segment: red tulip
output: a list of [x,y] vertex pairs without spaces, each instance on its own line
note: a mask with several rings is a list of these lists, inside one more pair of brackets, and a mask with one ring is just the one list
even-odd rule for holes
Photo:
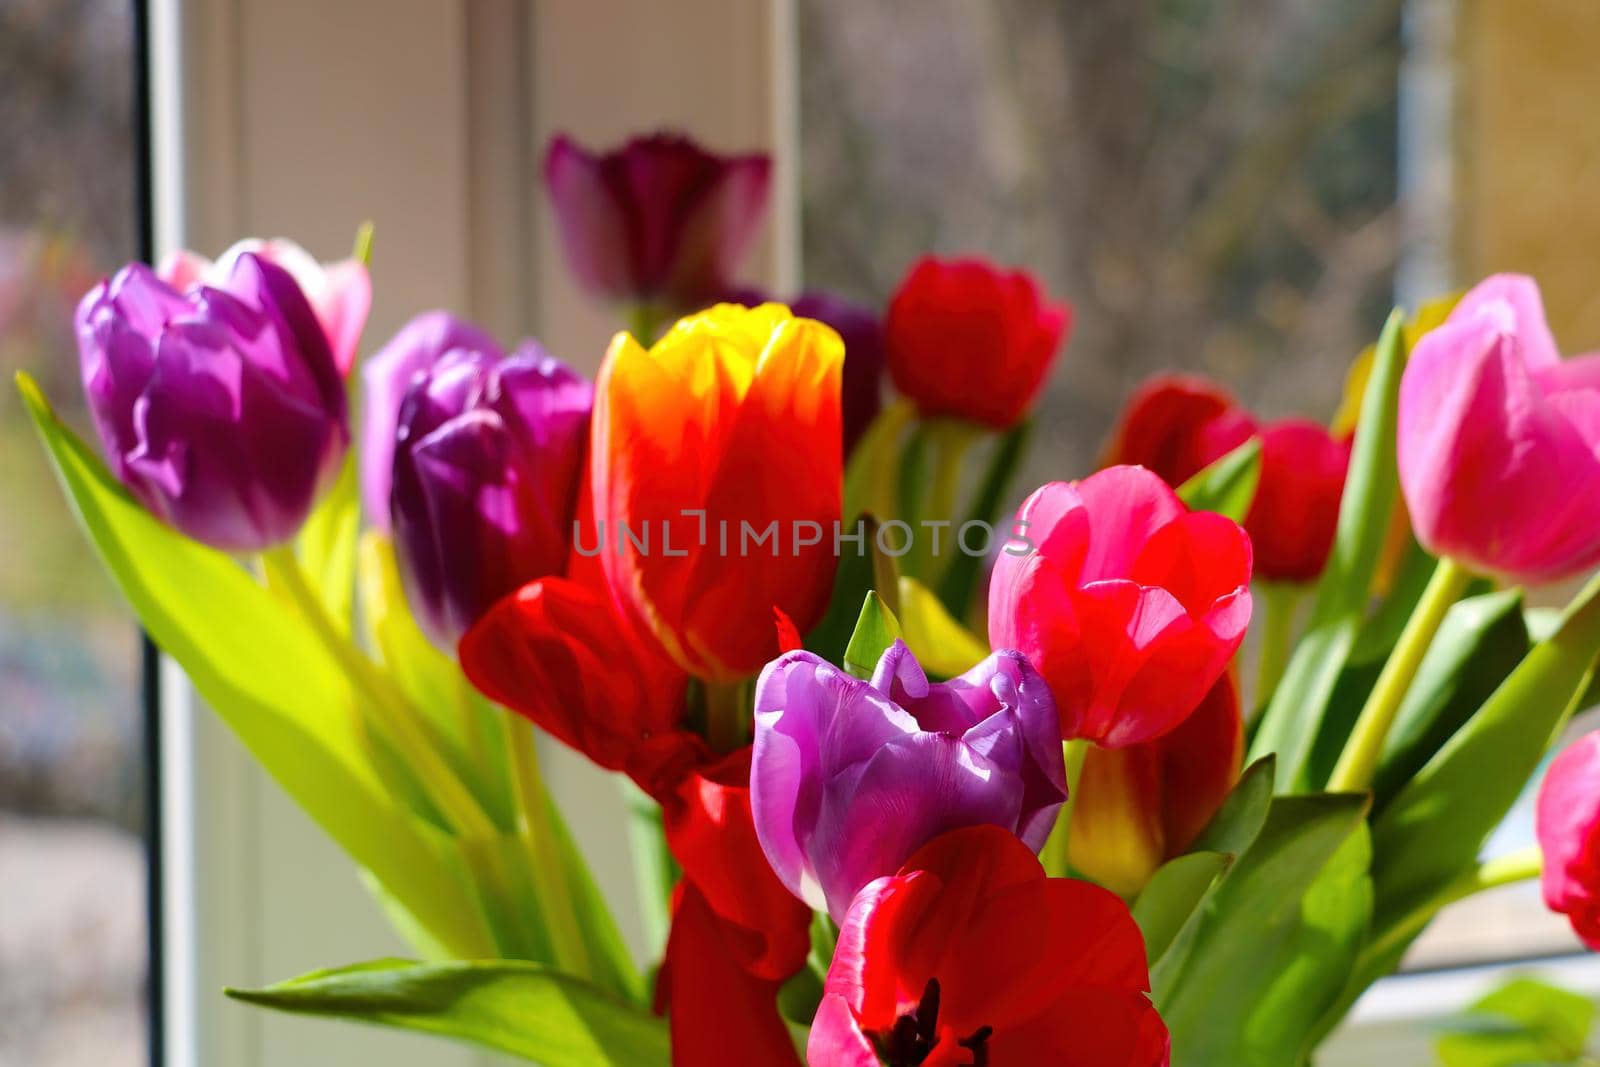
[[753,674],[778,653],[772,608],[781,608],[802,632],[818,622],[830,597],[836,559],[833,540],[842,505],[840,378],[844,347],[834,330],[771,304],[751,309],[726,304],[682,320],[647,352],[626,332],[616,337],[597,381],[591,452],[597,543],[579,538],[579,552],[599,551],[612,595],[688,672],[723,683]]
[[675,1064],[798,1064],[798,1057],[775,1002],[780,985],[803,966],[810,949],[811,910],[791,895],[768,866],[754,830],[749,791],[751,749],[747,747],[682,777],[674,794],[662,801],[668,844],[684,872],[658,988],[658,1010],[668,1011]]
[[1238,780],[1243,754],[1243,736],[1238,691],[1231,672],[1225,672],[1196,709],[1181,725],[1158,739],[1119,749],[1091,748],[1086,755],[1071,821],[1070,856],[1073,868],[1126,898],[1138,892],[1162,863],[1183,853],[1210,821]]
[[604,593],[562,577],[537,579],[496,603],[462,638],[458,651],[463,670],[480,692],[521,714],[601,766],[631,772],[648,791],[657,782],[659,765],[675,758],[687,677],[653,642],[622,619]]
[[1304,582],[1316,579],[1324,569],[1333,545],[1351,450],[1351,438],[1335,439],[1322,425],[1305,419],[1287,419],[1269,424],[1262,430],[1261,474],[1256,493],[1243,523],[1254,547],[1256,575],[1273,581]]
[[1249,440],[1257,427],[1235,397],[1219,384],[1201,375],[1159,374],[1146,379],[1130,397],[1106,452],[1103,465],[1129,464],[1145,466],[1176,488],[1216,459]]
[[1069,305],[1048,303],[1034,277],[1020,270],[1006,271],[979,259],[940,260],[929,256],[917,262],[891,299],[885,325],[889,371],[897,389],[928,416],[955,416],[1005,430],[1024,417],[1036,398],[1071,325],[1072,311]]
[[1255,575],[1269,580],[1299,582],[1313,580],[1322,572],[1331,551],[1350,453],[1350,435],[1335,436],[1311,420],[1290,418],[1262,425],[1222,387],[1199,375],[1157,375],[1146,381],[1131,397],[1107,454],[1107,463],[1136,464],[1150,468],[1175,488],[1258,433],[1262,440],[1261,477],[1244,525],[1253,542]]
[[1589,733],[1553,760],[1540,789],[1537,805],[1537,836],[1543,855],[1542,883],[1545,902],[1550,909],[1567,916],[1577,934],[1590,949],[1600,950],[1600,732]]
[[946,833],[922,848],[897,875],[874,881],[858,895],[843,926],[806,1051],[811,1067],[873,1067],[920,1064],[1070,1065],[1074,1067],[1161,1067],[1169,1062],[1169,1037],[1147,995],[1149,980],[1143,939],[1125,904],[1113,894],[1083,881],[1047,878],[1034,854],[1005,829],[982,825]]
[[684,882],[675,895],[672,925],[656,988],[656,1011],[668,1013],[673,1063],[692,1067],[740,1064],[799,1067],[800,1062],[786,1024],[775,1004],[782,981],[757,977],[740,965],[744,939],[742,931],[721,921],[694,884]]
[[1018,512],[1014,528],[1026,542],[1010,541],[995,564],[989,591],[989,636],[992,647],[1019,649],[1045,678],[1056,699],[1065,738],[1086,738],[1107,747],[1121,747],[1157,738],[1181,724],[1216,682],[1241,642],[1250,617],[1251,545],[1244,531],[1221,514],[1189,511],[1164,482],[1145,468],[1118,465],[1075,483],[1050,483],[1033,493]]

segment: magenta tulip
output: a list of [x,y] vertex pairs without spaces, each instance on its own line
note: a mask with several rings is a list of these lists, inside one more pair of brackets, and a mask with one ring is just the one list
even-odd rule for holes
[[1048,483],[1030,496],[1016,515],[1016,538],[1001,551],[990,580],[989,634],[992,647],[1019,649],[1044,677],[1054,695],[1065,739],[1086,738],[1109,748],[1154,740],[1184,722],[1215,683],[1241,643],[1251,614],[1251,544],[1244,531],[1224,515],[1190,511],[1157,475],[1142,467],[1115,466],[1075,483]]
[[1551,910],[1566,915],[1580,938],[1592,949],[1600,950],[1600,732],[1590,732],[1554,759],[1540,788],[1537,805],[1537,836],[1543,854],[1542,885],[1545,902]]
[[285,238],[268,239],[249,238],[232,245],[214,262],[186,249],[168,255],[156,272],[173,287],[182,291],[197,283],[219,285],[230,275],[240,254],[252,253],[285,269],[297,282],[323,327],[341,375],[347,375],[354,363],[371,307],[372,291],[369,272],[364,264],[354,259],[322,264],[297,243]]
[[75,319],[82,376],[90,412],[115,474],[151,511],[193,539],[233,552],[256,552],[280,544],[297,533],[321,492],[335,478],[349,440],[344,387],[323,330],[297,284],[285,270],[252,253],[242,253],[219,285],[199,284],[180,294],[143,264],[130,264],[89,292],[80,303]]
[[388,531],[390,522],[390,495],[396,435],[402,401],[414,380],[427,372],[450,351],[480,352],[498,358],[503,354],[495,340],[479,328],[442,310],[418,314],[363,366],[362,424],[360,450],[360,479],[366,519],[379,530]]
[[1403,375],[1399,400],[1398,447],[1400,481],[1419,541],[1433,553],[1453,558],[1470,569],[1528,583],[1552,580],[1582,572],[1600,562],[1600,354],[1562,361],[1549,329],[1536,282],[1520,275],[1495,275],[1470,290],[1442,325],[1419,340]]
[[764,154],[721,157],[681,135],[661,133],[633,139],[604,154],[591,153],[564,134],[552,139],[545,158],[545,175],[558,229],[571,269],[585,288],[600,298],[624,303],[661,305],[674,312],[689,312],[730,287],[734,272],[754,240],[767,201],[772,161]]
[[459,637],[499,600],[527,582],[564,573],[586,449],[594,389],[588,381],[530,341],[508,359],[497,353],[454,348],[414,380],[403,401],[396,435],[391,510],[396,553],[407,598],[420,624],[440,645],[453,650]]
[[787,653],[765,667],[756,685],[751,801],[761,845],[781,881],[797,896],[841,921],[857,891],[873,879],[894,873],[916,849],[947,829],[990,823],[1016,834],[1035,852],[1044,844],[1066,795],[1065,772],[1054,703],[1041,678],[1017,652],[998,652],[949,683],[931,684],[909,649],[898,640],[880,659],[870,681],[858,679],[804,650]]

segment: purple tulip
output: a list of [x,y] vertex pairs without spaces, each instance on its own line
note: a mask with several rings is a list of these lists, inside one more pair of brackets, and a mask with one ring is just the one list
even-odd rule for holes
[[766,856],[785,885],[801,899],[841,921],[857,891],[875,878],[892,874],[922,845],[945,830],[990,823],[1010,830],[1035,851],[1043,846],[1066,796],[1065,768],[1054,701],[1042,679],[1016,651],[997,651],[965,674],[946,683],[932,685],[908,648],[898,640],[880,659],[870,682],[857,679],[806,651],[789,652],[767,665],[757,682],[751,796],[755,826]]
[[413,382],[403,401],[396,435],[391,512],[398,561],[409,604],[426,632],[439,644],[453,649],[460,636],[497,600],[536,578],[562,574],[566,566],[593,401],[593,385],[530,341],[504,360],[495,351],[450,350]]
[[560,235],[572,270],[583,286],[601,298],[625,303],[660,304],[673,311],[690,311],[725,288],[755,237],[768,196],[771,162],[765,153],[730,157],[712,154],[685,136],[661,133],[632,139],[618,149],[596,156],[564,134],[552,139],[545,160],[545,175]]
[[839,333],[845,345],[846,356],[842,376],[842,415],[845,455],[849,455],[855,444],[881,409],[881,384],[885,363],[885,350],[881,317],[870,309],[821,291],[807,291],[791,303],[791,309],[796,316],[821,321]]
[[255,552],[284,542],[300,528],[322,490],[334,479],[349,439],[344,388],[324,331],[295,281],[284,269],[248,252],[239,256],[221,286],[198,285],[181,295],[143,264],[130,264],[89,292],[79,304],[75,320],[83,380],[91,415],[116,475],[150,510],[192,538],[230,552]]
[[369,523],[385,533],[389,530],[391,480],[394,460],[395,438],[402,402],[414,379],[435,365],[447,352],[457,349],[479,352],[498,358],[504,354],[494,339],[480,329],[444,311],[435,310],[415,316],[383,348],[364,363],[360,473],[363,503]]

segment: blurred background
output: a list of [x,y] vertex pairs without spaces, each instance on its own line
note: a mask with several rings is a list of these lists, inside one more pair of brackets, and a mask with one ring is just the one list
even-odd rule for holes
[[[1600,4],[1585,0],[921,0],[792,0],[773,4],[792,50],[797,147],[779,157],[799,195],[798,250],[803,283],[880,305],[922,251],[973,252],[1030,269],[1077,309],[1076,331],[1047,393],[1027,484],[1086,473],[1131,386],[1159,367],[1196,370],[1225,380],[1260,414],[1331,417],[1348,362],[1372,338],[1396,295],[1412,303],[1499,269],[1537,273],[1564,351],[1600,348],[1600,118]],[[0,1067],[121,1067],[145,1062],[146,930],[138,635],[63,504],[9,384],[0,394],[0,878]],[[136,254],[135,25],[128,0],[0,0],[0,363],[32,372],[81,427],[71,308],[95,279]],[[1576,944],[1526,886],[1476,900],[1445,918],[1417,949],[1410,966],[1428,968],[1565,952]],[[538,18],[602,36],[625,24],[606,5],[540,12]],[[298,217],[309,197],[283,186],[256,192],[256,217]],[[598,334],[553,327],[561,353],[582,366]],[[379,215],[379,251],[408,242],[405,224]],[[513,310],[523,286],[474,280]],[[523,174],[542,145],[507,137]],[[1525,810],[1502,833],[1507,848],[1529,840]],[[389,305],[380,273],[378,326],[414,309]],[[572,39],[555,32],[534,53],[543,57]],[[540,70],[498,75],[542,87]],[[538,189],[521,189],[536,220]]]
[[0,479],[7,503],[0,505],[0,1063],[7,1067],[129,1066],[146,1062],[146,924],[138,633],[63,502],[10,381],[17,369],[33,372],[78,427],[85,427],[70,316],[78,298],[97,278],[134,255],[137,213],[133,151],[133,19],[126,0],[0,0],[0,368]]

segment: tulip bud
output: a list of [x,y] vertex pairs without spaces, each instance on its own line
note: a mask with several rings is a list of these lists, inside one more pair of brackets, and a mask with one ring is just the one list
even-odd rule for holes
[[867,882],[895,871],[916,849],[946,829],[991,823],[1018,835],[1034,851],[1043,846],[1066,795],[1065,771],[1054,703],[1042,680],[1017,652],[998,652],[949,683],[931,684],[905,643],[897,641],[880,658],[871,681],[861,681],[806,651],[788,653],[767,666],[756,683],[756,730],[750,791],[757,832],[774,871],[796,896],[842,920],[852,898]]
[[570,267],[581,284],[597,297],[616,302],[657,305],[676,313],[690,310],[729,288],[734,272],[753,242],[767,201],[772,161],[767,155],[719,156],[681,135],[659,134],[631,139],[617,149],[596,156],[565,135],[556,136],[547,149],[544,171],[559,233]]
[[500,358],[503,353],[498,344],[486,332],[441,310],[418,314],[363,365],[362,426],[359,461],[363,505],[368,523],[387,533],[390,525],[390,494],[394,462],[395,440],[402,402],[414,379],[425,373],[448,352],[460,349]]
[[349,441],[344,389],[324,332],[299,288],[285,270],[251,253],[241,253],[217,288],[203,283],[181,294],[141,264],[131,264],[89,292],[78,306],[75,322],[88,407],[115,474],[150,510],[190,537],[230,552],[255,552],[284,542],[300,528],[322,489],[332,482]]
[[1518,582],[1550,581],[1582,572],[1600,562],[1600,354],[1563,361],[1549,329],[1536,282],[1521,275],[1495,275],[1468,292],[1442,325],[1420,339],[1404,371],[1399,394],[1398,451],[1400,482],[1419,542],[1433,554],[1452,557],[1472,570],[1504,576]]
[[396,437],[391,508],[398,562],[408,598],[421,626],[435,641],[453,648],[460,636],[499,599],[536,578],[561,574],[566,566],[593,396],[592,385],[530,341],[509,359],[481,351],[452,349],[413,382],[402,403]]
[[1012,525],[1022,538],[1009,541],[996,561],[989,589],[989,635],[992,648],[1018,648],[1047,680],[1060,712],[1063,738],[1086,738],[1106,747],[1122,747],[1159,737],[1185,720],[1219,678],[1241,642],[1250,618],[1251,545],[1246,532],[1221,514],[1189,511],[1165,482],[1144,467],[1110,467],[1078,483],[1050,483],[1031,494]]
[[1243,734],[1237,687],[1230,672],[1225,672],[1196,709],[1180,726],[1157,739],[1119,749],[1090,748],[1086,755],[1073,808],[1069,840],[1071,867],[1124,897],[1136,895],[1162,863],[1184,852],[1216,813],[1239,777],[1243,752]]
[[927,416],[955,416],[1006,430],[1025,416],[1038,395],[1072,322],[1071,306],[1047,303],[1034,277],[1022,271],[1004,271],[979,259],[943,260],[928,257],[918,261],[891,299],[885,327],[888,365],[895,387]]
[[1276,581],[1303,582],[1315,579],[1325,566],[1334,539],[1350,451],[1348,434],[1337,439],[1317,423],[1303,419],[1285,419],[1262,425],[1225,390],[1201,376],[1157,374],[1141,386],[1130,399],[1108,450],[1107,463],[1144,465],[1175,488],[1255,435],[1262,439],[1262,454],[1257,490],[1243,524],[1252,541],[1255,576]]
[[1566,915],[1580,938],[1592,949],[1600,951],[1600,732],[1591,732],[1565,750],[1550,765],[1538,795],[1536,825],[1538,841],[1543,854],[1542,885],[1545,902],[1552,911]]
[[1247,441],[1256,432],[1256,425],[1234,396],[1219,384],[1203,376],[1187,374],[1156,374],[1143,381],[1129,398],[1107,448],[1101,465],[1139,465],[1150,469],[1175,488],[1223,455]]
[[191,251],[181,250],[170,254],[157,269],[158,276],[181,292],[198,283],[220,285],[230,276],[240,255],[252,253],[286,270],[298,284],[324,330],[341,376],[347,375],[353,365],[371,306],[372,294],[370,276],[365,264],[353,259],[322,265],[296,242],[283,238],[264,240],[250,237],[231,246],[214,263]]
[[709,681],[733,681],[754,673],[777,653],[773,608],[780,608],[803,633],[819,620],[830,596],[836,561],[833,539],[841,508],[840,368],[844,349],[835,331],[771,304],[751,309],[724,304],[681,321],[647,352],[626,332],[615,338],[597,381],[592,472],[598,546],[580,542],[579,553],[599,551],[612,595],[688,672]]
[[1267,425],[1261,432],[1262,446],[1260,475],[1256,493],[1243,522],[1254,549],[1255,573],[1263,579],[1304,583],[1318,578],[1325,566],[1333,545],[1351,450],[1351,438],[1336,439],[1318,423],[1303,419],[1285,419]]

